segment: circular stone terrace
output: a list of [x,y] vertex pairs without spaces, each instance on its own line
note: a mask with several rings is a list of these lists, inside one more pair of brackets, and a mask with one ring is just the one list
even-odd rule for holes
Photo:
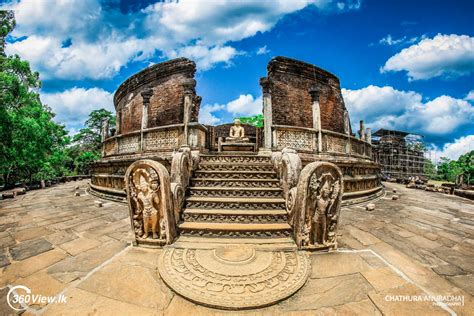
[[[166,284],[173,282],[168,275],[159,275],[158,268],[176,253],[175,260],[185,259],[187,267],[199,273],[205,270],[235,276],[237,266],[244,266],[242,273],[258,273],[262,268],[259,259],[267,257],[295,256],[294,252],[275,252],[262,246],[241,249],[235,245],[209,245],[204,249],[181,248],[179,243],[160,249],[133,247],[130,242],[133,238],[126,206],[118,202],[99,200],[86,192],[89,179],[28,192],[13,199],[0,201],[0,314],[5,315],[14,313],[5,301],[9,289],[16,285],[26,286],[35,294],[49,296],[65,294],[66,303],[30,304],[28,314],[40,312],[44,315],[117,314],[144,315],[194,315],[219,314],[223,311],[201,305],[216,306],[217,295],[199,304],[195,304],[198,283],[185,289],[171,290]],[[261,314],[291,313],[296,314],[367,314],[372,315],[431,314],[451,314],[466,315],[472,312],[474,258],[473,227],[471,217],[474,212],[474,202],[463,198],[436,193],[410,189],[398,184],[387,183],[386,195],[374,202],[375,210],[369,212],[362,206],[342,207],[338,250],[326,253],[297,252],[311,267],[308,279],[298,292],[288,298],[284,293],[260,295],[261,305],[275,304],[249,311]],[[463,297],[463,306],[436,305],[426,301],[402,302],[386,298],[398,296],[440,296]],[[398,200],[392,200],[393,189],[397,189]],[[226,303],[233,293],[221,300]]]

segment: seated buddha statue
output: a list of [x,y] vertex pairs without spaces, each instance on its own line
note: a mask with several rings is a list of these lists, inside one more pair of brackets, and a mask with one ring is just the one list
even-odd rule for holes
[[248,142],[250,138],[245,137],[245,131],[243,127],[242,128],[241,123],[239,119],[234,119],[234,124],[230,129],[229,137],[226,137],[226,142]]

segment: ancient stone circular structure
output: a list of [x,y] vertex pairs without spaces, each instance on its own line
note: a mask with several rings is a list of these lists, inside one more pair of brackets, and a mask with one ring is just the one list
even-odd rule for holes
[[[350,119],[344,103],[338,78],[327,71],[308,63],[284,57],[275,57],[268,64],[266,77],[261,79],[263,99],[262,110],[266,125],[262,128],[245,125],[245,132],[255,144],[255,151],[277,152],[285,148],[291,148],[297,151],[304,165],[314,161],[327,161],[335,164],[341,169],[344,176],[344,186],[343,205],[366,201],[381,195],[380,166],[373,161],[372,146],[364,128],[359,129],[360,138],[351,129]],[[102,159],[92,167],[91,193],[106,198],[124,202],[126,198],[124,176],[127,167],[138,159],[152,159],[164,164],[170,171],[172,154],[184,144],[189,145],[191,150],[204,154],[217,152],[219,138],[228,136],[229,125],[212,126],[199,124],[200,97],[196,95],[194,75],[196,67],[194,62],[185,58],[179,58],[151,66],[132,76],[119,86],[114,96],[117,124],[115,133],[106,133],[102,146]]]
[[288,297],[300,289],[305,283],[311,271],[310,262],[306,253],[294,251],[259,251],[249,246],[231,246],[214,249],[192,249],[170,248],[165,249],[160,257],[159,270],[160,275],[167,285],[181,295],[199,304],[224,309],[243,309],[267,306],[278,302]]

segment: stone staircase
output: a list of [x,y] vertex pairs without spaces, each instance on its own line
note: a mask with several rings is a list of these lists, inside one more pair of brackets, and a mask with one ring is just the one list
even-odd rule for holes
[[231,239],[240,243],[269,243],[294,244],[291,235],[291,229],[289,225],[282,191],[276,174],[271,163],[270,157],[258,156],[254,154],[221,154],[217,155],[202,155],[199,166],[190,182],[189,190],[185,202],[182,221],[179,225],[181,233],[180,241],[185,241],[190,238],[215,241],[223,239],[227,242]]

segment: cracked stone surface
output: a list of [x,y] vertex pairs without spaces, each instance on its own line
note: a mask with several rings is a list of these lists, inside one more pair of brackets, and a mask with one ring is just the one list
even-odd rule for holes
[[[338,232],[339,248],[337,252],[309,254],[311,265],[310,277],[304,286],[289,298],[269,307],[238,311],[239,314],[264,315],[284,314],[293,315],[359,314],[368,315],[391,315],[412,314],[448,315],[448,311],[432,304],[390,302],[385,299],[386,295],[426,295],[426,291],[434,295],[461,295],[465,297],[465,306],[451,306],[452,311],[460,315],[469,315],[473,310],[474,229],[472,217],[474,213],[474,202],[454,196],[409,189],[397,184],[387,183],[387,196],[374,202],[375,210],[367,213],[364,205],[345,207],[341,213],[341,226]],[[157,272],[163,250],[130,247],[131,236],[127,205],[103,200],[103,208],[97,208],[94,203],[98,198],[86,194],[87,179],[29,192],[16,198],[0,201],[0,267],[0,288],[0,315],[14,314],[6,303],[7,285],[25,285],[30,287],[34,294],[53,295],[63,292],[67,298],[66,304],[32,305],[25,315],[40,311],[45,315],[111,314],[130,315],[220,315],[229,312],[196,304],[171,291]],[[398,200],[391,200],[393,188],[397,189]],[[76,186],[80,187],[81,196],[74,196]]]

